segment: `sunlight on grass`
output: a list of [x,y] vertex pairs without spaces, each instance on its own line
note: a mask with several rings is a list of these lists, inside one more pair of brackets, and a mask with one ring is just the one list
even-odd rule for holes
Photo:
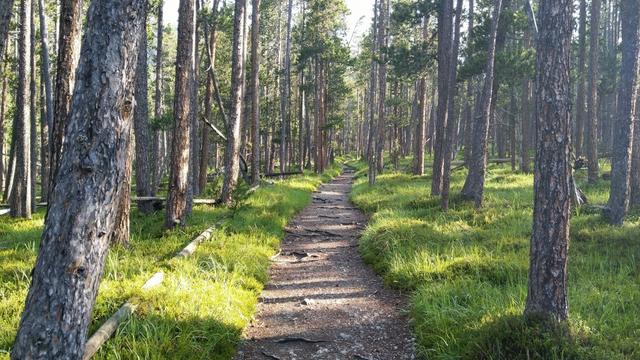
[[[372,216],[360,244],[362,255],[392,286],[413,292],[410,310],[421,357],[433,359],[640,359],[640,323],[638,319],[640,312],[640,213],[634,211],[622,228],[608,226],[599,215],[577,211],[572,220],[569,268],[570,337],[538,324],[528,323],[521,318],[527,291],[529,244],[532,220],[533,176],[514,172],[507,166],[490,165],[487,177],[484,209],[478,210],[458,196],[466,175],[466,170],[455,171],[452,178],[451,209],[447,214],[441,212],[439,200],[430,196],[431,178],[390,172],[379,176],[376,186],[369,187],[366,177],[366,164],[355,162],[359,177],[352,193],[353,202]],[[586,175],[580,170],[576,177],[592,203],[601,204],[608,200],[608,182],[602,181],[595,185],[586,185]],[[406,159],[402,167],[409,170],[410,159]],[[603,172],[609,166],[603,162]]]
[[[94,310],[91,333],[132,295],[142,300],[136,314],[118,329],[118,335],[107,342],[97,355],[97,359],[230,359],[241,336],[241,331],[252,318],[262,286],[268,281],[269,258],[277,251],[287,221],[311,201],[311,193],[322,183],[339,174],[337,165],[320,176],[309,173],[261,187],[239,206],[229,209],[198,206],[194,210],[187,227],[166,231],[162,228],[164,212],[145,216],[134,210],[131,216],[131,244],[129,248],[115,247],[110,249],[103,278]],[[29,274],[34,263],[43,223],[42,209],[30,221],[12,220],[6,217],[0,223],[0,358],[7,357],[15,336],[30,280]],[[192,257],[175,261],[170,258],[202,231],[223,218],[226,219],[208,242],[202,244]],[[144,293],[139,289],[151,275],[160,270],[165,272],[165,280],[162,285],[152,291]]]

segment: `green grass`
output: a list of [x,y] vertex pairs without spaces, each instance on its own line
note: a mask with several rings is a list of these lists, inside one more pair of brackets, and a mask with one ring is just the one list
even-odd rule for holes
[[[509,166],[490,165],[487,178],[485,208],[478,210],[458,196],[466,175],[466,170],[456,171],[452,179],[452,198],[450,212],[442,213],[438,199],[430,196],[430,178],[390,172],[379,176],[376,186],[368,187],[364,163],[353,163],[361,169],[351,197],[356,204],[372,216],[360,244],[362,255],[384,278],[388,284],[411,293],[410,312],[421,358],[435,359],[640,359],[640,252],[640,217],[637,211],[629,216],[623,227],[611,227],[602,220],[600,215],[579,211],[572,217],[569,271],[570,333],[550,325],[525,320],[521,317],[527,292],[529,244],[532,220],[533,176],[512,172]],[[591,203],[602,204],[607,201],[609,184],[604,181],[592,186],[584,185],[584,174],[579,173],[577,177]],[[401,167],[407,169],[408,160]]]
[[[338,174],[340,170],[336,166],[321,176],[307,174],[262,187],[233,209],[205,207],[196,207],[186,227],[170,231],[163,230],[163,211],[146,217],[133,210],[131,218],[131,244],[129,248],[114,247],[109,251],[105,272],[94,311],[91,332],[132,296],[139,297],[141,304],[134,316],[119,328],[116,336],[107,342],[97,355],[97,359],[231,359],[241,336],[241,332],[253,316],[259,295],[268,277],[269,257],[275,254],[283,237],[286,222],[310,202],[312,192],[323,182]],[[14,339],[29,283],[29,274],[35,260],[43,222],[43,214],[40,210],[31,221],[12,220],[4,216],[0,222],[0,358],[6,358]],[[202,231],[221,219],[225,219],[210,241],[203,243],[192,257],[176,261],[169,259]],[[160,270],[165,271],[165,281],[155,289],[142,293],[139,289],[152,274]]]

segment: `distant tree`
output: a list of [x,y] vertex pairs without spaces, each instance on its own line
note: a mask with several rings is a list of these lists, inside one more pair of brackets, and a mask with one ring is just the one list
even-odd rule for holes
[[17,359],[55,358],[60,359],[82,359],[91,315],[102,274],[116,215],[119,184],[124,180],[126,169],[127,144],[130,134],[132,116],[134,76],[138,51],[136,41],[130,41],[130,35],[139,33],[143,20],[139,15],[144,5],[144,0],[94,0],[90,5],[75,90],[65,137],[66,149],[62,155],[50,199],[50,211],[46,219],[30,287],[11,357]]
[[260,179],[260,90],[259,86],[260,64],[260,0],[252,0],[252,35],[251,62],[251,130],[253,142],[252,153],[252,182],[254,185],[259,183]]
[[599,173],[598,154],[598,120],[597,115],[598,95],[598,68],[599,36],[600,16],[601,0],[592,0],[591,9],[591,22],[589,50],[589,66],[587,96],[587,118],[585,142],[588,164],[588,179],[589,183],[593,183],[597,182]]
[[165,227],[172,228],[178,225],[184,225],[186,218],[191,210],[191,204],[189,200],[189,194],[191,190],[190,177],[190,157],[191,147],[190,142],[191,120],[190,122],[192,87],[192,76],[194,69],[195,37],[195,0],[180,0],[178,26],[178,36],[175,80],[174,111],[174,124],[169,183],[169,191],[167,201],[167,208],[165,220]]
[[221,198],[222,202],[229,205],[233,200],[233,194],[237,186],[240,169],[240,149],[242,117],[242,88],[244,69],[244,64],[242,56],[242,50],[244,46],[243,29],[244,29],[243,20],[246,9],[246,0],[235,0],[234,25],[233,29],[232,52],[232,71],[231,80],[232,84],[231,95],[231,105],[229,121],[227,129],[227,142],[225,152],[225,173]]
[[4,58],[5,51],[8,41],[8,34],[11,17],[13,13],[14,3],[15,0],[0,0],[0,55]]
[[31,0],[21,0],[19,13],[20,25],[18,39],[18,78],[16,102],[16,113],[13,126],[14,138],[15,164],[14,186],[9,197],[11,207],[10,211],[11,217],[31,218],[32,209],[31,166],[31,131],[30,80],[32,60],[31,45],[31,19],[32,5]]
[[620,80],[618,84],[618,93],[617,114],[614,127],[614,138],[612,160],[611,183],[610,195],[605,214],[611,224],[622,225],[624,218],[628,209],[629,203],[631,160],[634,121],[635,113],[634,109],[637,93],[638,61],[638,43],[640,35],[640,5],[637,0],[622,0],[620,12],[622,31],[622,62],[620,70]]
[[574,150],[577,157],[582,156],[583,150],[583,143],[585,123],[585,80],[584,76],[586,68],[586,6],[586,0],[580,0],[579,11],[579,15],[578,36],[579,40],[578,47],[578,59],[577,76],[576,80],[577,84],[576,111],[576,124],[574,144]]
[[573,0],[541,0],[539,7],[540,25],[537,44],[536,112],[536,149],[534,191],[534,213],[531,243],[528,294],[524,312],[526,316],[534,316],[557,320],[566,320],[568,316],[567,289],[567,260],[571,198],[571,163],[570,159],[571,133],[571,92],[570,83],[572,19]]

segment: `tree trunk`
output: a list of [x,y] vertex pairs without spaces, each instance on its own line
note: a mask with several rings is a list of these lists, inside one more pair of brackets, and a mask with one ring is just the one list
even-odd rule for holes
[[243,32],[244,27],[243,20],[246,9],[246,5],[245,0],[235,0],[234,22],[232,48],[231,105],[230,114],[227,132],[227,142],[225,152],[225,173],[221,198],[222,202],[228,205],[232,203],[234,192],[236,188],[238,180],[240,168],[239,149],[240,151],[242,116],[242,86],[244,70],[244,65],[242,55],[242,51],[244,44]]
[[607,208],[605,214],[611,224],[622,225],[625,216],[629,205],[629,188],[632,144],[634,125],[634,110],[637,88],[638,64],[638,50],[640,6],[637,0],[622,0],[620,12],[622,27],[622,61],[620,71],[620,79],[618,86],[617,116],[614,127],[616,141],[613,145],[611,180],[611,190]]
[[260,4],[261,0],[252,0],[252,25],[251,72],[251,128],[253,141],[252,152],[252,181],[254,185],[258,184],[260,180],[260,95],[259,81],[260,59]]
[[[129,246],[130,240],[130,219],[131,197],[132,160],[132,152],[131,135],[129,135],[129,139],[126,145],[125,173],[124,174],[123,181],[117,184],[117,190],[118,198],[114,201],[118,204],[115,210],[116,214],[113,230],[109,244],[114,245]],[[135,108],[138,104],[134,104],[134,126],[135,128],[136,115]],[[139,77],[139,74],[135,74],[134,77]],[[140,27],[144,30],[144,25]],[[138,95],[134,94],[134,98]]]
[[[157,17],[157,26],[156,35],[157,39],[156,50],[155,75],[154,110],[154,116],[158,121],[163,115],[163,98],[162,94],[163,84],[163,0],[158,2]],[[152,165],[153,173],[152,193],[156,193],[159,187],[161,181],[164,175],[166,147],[166,131],[162,129],[155,130],[152,152],[151,156],[154,161]]]
[[282,73],[284,76],[284,80],[281,84],[280,111],[281,119],[280,152],[280,170],[283,174],[286,170],[287,159],[289,155],[287,152],[287,144],[289,140],[287,136],[290,119],[290,103],[291,73],[290,69],[291,59],[291,40],[292,18],[293,0],[288,0],[288,8],[286,43],[284,62]]
[[[471,160],[472,146],[473,136],[472,132],[473,126],[474,112],[473,80],[471,77],[467,83],[467,87],[465,109],[465,123],[463,144],[464,150],[464,160],[467,167]],[[474,21],[474,0],[469,0],[468,21],[467,51],[472,52]]]
[[496,41],[498,25],[500,18],[502,4],[502,0],[495,0],[494,5],[490,35],[487,53],[487,60],[484,83],[482,93],[482,99],[479,103],[480,107],[480,111],[476,111],[476,117],[473,130],[474,136],[473,142],[472,159],[469,165],[469,171],[462,190],[462,194],[466,199],[473,200],[478,208],[482,206],[483,199],[484,185],[487,162],[487,148],[489,124],[490,119],[493,88],[494,71],[496,48]]
[[[640,205],[640,93],[636,94],[635,116],[632,146],[632,154],[631,177],[630,184],[631,191],[630,202],[630,206],[635,207]],[[640,83],[639,85],[639,91],[640,89]]]
[[14,14],[13,10],[14,6],[14,0],[2,0],[0,3],[0,53],[4,61],[5,50],[8,44],[8,33],[12,15]]
[[94,0],[89,9],[87,32],[84,36],[82,58],[77,71],[77,86],[74,91],[73,103],[65,136],[68,147],[62,155],[50,199],[50,210],[45,223],[31,284],[13,350],[12,359],[79,359],[83,356],[87,333],[115,221],[119,186],[125,179],[127,148],[130,134],[133,97],[132,93],[137,53],[137,41],[130,41],[130,34],[138,34],[142,25],[141,14],[145,1],[135,0]]
[[462,15],[463,0],[457,0],[456,9],[456,17],[454,29],[454,41],[452,47],[451,63],[449,65],[449,83],[447,88],[448,94],[448,103],[447,107],[449,115],[445,130],[445,134],[443,150],[443,163],[441,201],[441,206],[443,211],[448,211],[449,207],[450,177],[451,164],[455,139],[456,123],[454,114],[455,110],[456,83],[457,75],[457,61],[459,49],[461,17]]
[[[427,96],[427,79],[425,75],[419,79],[418,94],[418,109],[417,120],[418,120],[415,138],[416,148],[415,146],[414,175],[424,175],[426,138],[426,126],[428,109]],[[428,19],[426,16],[423,20],[422,33],[422,41],[424,42],[428,41],[429,32],[428,31]]]
[[370,71],[368,105],[370,118],[369,119],[369,134],[367,146],[368,168],[368,182],[370,186],[374,185],[376,181],[377,170],[376,165],[376,151],[375,151],[377,136],[377,129],[375,119],[375,111],[373,110],[375,107],[377,93],[376,90],[376,83],[377,64],[373,57],[376,56],[378,49],[378,41],[376,41],[378,29],[378,23],[380,20],[380,0],[375,0],[374,9],[374,15],[372,31],[372,39],[373,43],[372,50],[372,58]]
[[445,135],[448,117],[448,110],[447,112],[450,78],[450,66],[452,63],[452,47],[451,40],[453,15],[452,12],[452,0],[441,0],[438,15],[438,75],[438,93],[437,116],[435,127],[434,156],[432,171],[432,178],[431,195],[438,196],[441,194],[443,183],[445,141]]
[[577,79],[576,77],[577,86],[576,109],[575,123],[576,123],[574,146],[576,157],[582,156],[583,150],[582,146],[583,142],[585,119],[585,81],[584,76],[586,65],[585,67],[586,47],[586,0],[580,0],[579,13],[579,19],[578,34],[579,32],[578,58]]
[[199,109],[198,91],[200,62],[199,55],[200,33],[199,31],[200,21],[198,14],[200,14],[199,0],[195,0],[195,5],[196,9],[194,21],[195,21],[195,37],[193,51],[193,70],[190,74],[190,89],[191,93],[189,97],[191,103],[189,109],[189,115],[190,127],[189,131],[190,141],[190,148],[189,157],[190,165],[188,175],[188,180],[189,186],[187,194],[187,211],[186,215],[189,216],[191,212],[193,197],[200,193],[198,177],[199,173],[199,154],[200,148],[199,133],[198,129],[199,123],[198,119]]
[[598,120],[597,116],[598,94],[598,75],[599,27],[601,0],[592,0],[590,41],[589,60],[587,107],[587,116],[588,122],[586,130],[587,135],[586,139],[588,167],[588,181],[593,184],[598,181],[599,172],[598,155]]
[[167,201],[167,210],[165,220],[165,227],[172,228],[178,225],[183,225],[190,211],[189,193],[193,190],[190,187],[190,160],[191,144],[190,140],[191,132],[191,98],[193,94],[192,83],[192,76],[194,69],[195,35],[195,0],[180,0],[179,13],[175,85],[174,108],[174,125],[171,158],[169,185],[169,191]]
[[30,45],[31,39],[31,0],[21,0],[19,13],[20,17],[20,25],[18,39],[18,68],[16,104],[16,112],[13,129],[15,142],[16,166],[13,188],[9,197],[11,208],[9,214],[13,217],[31,218],[32,208],[31,199],[32,195],[31,190],[31,146],[30,142],[31,134],[30,80],[31,70],[31,49]]
[[83,0],[61,0],[60,25],[56,74],[56,84],[54,104],[54,114],[53,124],[50,128],[51,133],[50,146],[50,177],[49,192],[53,191],[54,182],[62,153],[63,142],[68,120],[75,80],[77,66],[80,53],[81,30],[83,14]]
[[[143,26],[139,35],[139,50],[135,80],[135,103],[133,116],[134,122],[135,146],[135,169],[136,195],[139,197],[148,197],[156,195],[153,189],[154,176],[152,167],[154,162],[152,148],[153,144],[152,131],[149,120],[148,102],[147,57],[147,37],[146,26]],[[146,201],[144,202],[138,202],[138,209],[145,214],[150,214],[153,210],[153,203]],[[141,15],[145,24],[147,17],[147,8]]]
[[[7,95],[8,79],[6,76],[3,76],[2,84],[2,88],[0,98],[0,186],[3,186],[5,183],[5,165],[4,157],[5,140],[4,142],[5,134],[5,111],[7,99]],[[5,58],[3,55],[3,61]]]
[[[530,99],[531,89],[530,80],[526,75],[522,81],[522,118],[521,131],[522,135],[521,146],[521,171],[525,173],[530,173],[530,158],[529,154],[531,141],[532,137],[531,133],[532,129],[531,122],[531,112]],[[525,31],[524,36],[524,47],[530,47],[530,40],[529,31]]]
[[378,110],[377,129],[376,134],[377,138],[376,143],[376,165],[378,173],[382,173],[384,169],[384,150],[386,118],[386,98],[387,76],[387,71],[386,56],[383,50],[386,46],[388,42],[387,30],[388,26],[389,0],[380,0],[380,18],[378,24],[379,31],[378,36],[378,52],[379,56],[378,75]]
[[30,115],[30,132],[29,136],[30,152],[30,179],[31,209],[32,213],[36,213],[37,201],[36,195],[37,191],[36,180],[37,182],[38,143],[37,139],[38,135],[37,126],[37,112],[36,108],[37,102],[37,97],[36,60],[35,56],[36,52],[35,10],[33,0],[32,0],[31,5],[29,27],[30,25],[30,39],[29,43],[30,51],[30,86],[29,91],[30,97],[29,101]]
[[41,45],[41,82],[43,82],[45,91],[43,105],[45,116],[41,122],[42,132],[41,143],[42,141],[41,152],[41,201],[46,203],[49,190],[49,166],[48,162],[49,154],[49,129],[52,128],[54,119],[53,106],[52,81],[49,70],[50,66],[47,27],[47,23],[44,0],[39,0],[40,41]]
[[536,133],[536,150],[534,192],[534,213],[531,243],[528,294],[524,313],[528,316],[537,316],[557,320],[566,320],[568,316],[567,291],[567,259],[571,197],[570,191],[571,165],[570,161],[571,129],[570,115],[571,107],[570,66],[572,23],[572,0],[541,0],[539,9],[540,27],[537,46]]

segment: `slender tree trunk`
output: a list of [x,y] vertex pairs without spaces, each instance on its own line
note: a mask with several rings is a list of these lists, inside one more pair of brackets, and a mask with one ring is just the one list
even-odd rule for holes
[[189,129],[190,143],[190,149],[189,156],[190,166],[188,175],[187,210],[187,216],[190,216],[194,196],[196,196],[200,193],[198,177],[199,173],[199,167],[200,163],[199,158],[200,144],[198,126],[199,102],[198,97],[199,85],[198,87],[200,77],[199,73],[200,63],[199,54],[200,34],[199,30],[200,22],[198,14],[200,14],[199,0],[195,0],[196,14],[194,19],[195,23],[195,36],[193,52],[193,70],[190,74],[190,89],[191,93],[189,97],[191,103],[189,109],[189,120],[191,124]]
[[452,47],[451,40],[453,15],[452,12],[452,0],[441,0],[438,15],[438,92],[437,118],[435,128],[434,159],[432,169],[432,178],[431,195],[438,196],[441,194],[443,183],[445,135],[448,117],[448,100],[450,80],[450,66],[452,63]]
[[14,5],[14,0],[2,0],[0,3],[0,52],[4,59],[5,50],[8,44],[8,34],[11,17],[14,13],[13,11]]
[[240,162],[239,155],[241,138],[242,112],[242,82],[244,71],[244,65],[242,55],[242,51],[244,44],[243,31],[244,27],[243,22],[244,14],[246,10],[246,5],[245,0],[235,0],[234,25],[232,47],[232,74],[231,105],[227,136],[227,142],[225,152],[225,173],[221,198],[222,202],[226,204],[231,204],[233,200],[233,194],[236,188],[238,180],[240,168]]
[[567,260],[571,198],[571,165],[570,161],[571,131],[570,115],[571,107],[570,66],[573,2],[569,0],[541,0],[539,10],[540,27],[537,48],[536,130],[536,151],[534,193],[534,213],[531,243],[528,295],[524,312],[526,316],[539,316],[556,320],[566,320],[568,316],[567,289]]
[[586,0],[580,0],[579,11],[579,22],[578,31],[579,35],[578,56],[578,61],[577,76],[576,80],[577,84],[576,113],[575,119],[576,127],[574,143],[574,150],[577,157],[582,156],[583,151],[582,147],[585,121],[585,81],[584,77],[586,66],[586,60],[585,62],[586,52]]
[[479,103],[480,107],[480,111],[476,111],[476,118],[474,124],[474,135],[472,155],[472,160],[469,165],[469,171],[461,194],[466,198],[474,201],[476,207],[481,207],[483,200],[484,185],[487,162],[487,148],[489,124],[491,112],[496,45],[497,30],[501,12],[502,0],[495,0],[492,18],[491,31],[488,45],[484,84],[482,92],[482,99]]
[[[521,146],[521,170],[525,173],[530,173],[530,158],[529,154],[531,141],[532,137],[531,132],[532,128],[531,123],[531,113],[530,98],[531,92],[530,79],[525,76],[522,81],[522,116],[521,131],[522,135]],[[524,36],[524,46],[529,48],[530,42],[529,31],[525,31]]]
[[261,0],[252,0],[252,26],[251,73],[251,128],[253,141],[252,152],[252,181],[254,185],[258,184],[260,180],[260,95],[259,81],[260,61],[260,4]]
[[461,17],[462,15],[463,0],[457,0],[456,9],[456,18],[454,28],[454,41],[452,47],[451,63],[449,64],[449,68],[448,101],[447,110],[449,114],[445,130],[445,134],[443,150],[443,163],[441,201],[441,206],[443,211],[448,211],[449,207],[450,177],[451,164],[455,139],[456,122],[454,114],[455,112],[455,105],[457,70],[457,61],[459,49]]
[[51,76],[49,71],[50,67],[49,50],[48,42],[47,23],[44,0],[39,0],[40,41],[41,49],[41,82],[43,82],[45,91],[43,105],[45,116],[41,122],[42,132],[41,141],[41,188],[42,202],[47,202],[47,198],[49,191],[49,165],[48,161],[49,157],[49,130],[53,125],[54,120],[52,84]]
[[192,76],[194,69],[195,37],[195,0],[180,0],[179,12],[175,91],[174,102],[174,123],[168,196],[167,201],[167,210],[165,220],[165,227],[170,228],[184,224],[190,210],[189,194],[192,190],[190,182],[190,159],[191,145],[190,141],[191,121],[191,108],[192,104],[191,97],[193,95]]
[[588,119],[586,140],[588,167],[588,179],[589,183],[593,183],[597,182],[599,173],[598,154],[598,119],[597,115],[598,95],[597,86],[598,88],[598,68],[599,34],[600,12],[601,0],[592,0],[590,41],[589,64],[587,106],[587,119]]
[[[375,152],[377,137],[377,128],[375,120],[376,119],[375,115],[376,111],[373,110],[377,95],[376,89],[377,85],[376,76],[378,63],[372,59],[370,72],[369,93],[369,101],[368,105],[370,118],[369,119],[369,135],[367,147],[368,165],[368,182],[370,186],[374,185],[376,181],[377,170],[376,151]],[[372,31],[373,46],[372,55],[376,56],[378,49],[378,41],[376,41],[380,19],[380,2],[383,0],[375,0],[374,9],[374,15]]]
[[37,177],[37,166],[38,158],[37,143],[38,145],[37,137],[38,133],[37,128],[37,109],[36,111],[37,99],[36,59],[35,56],[36,33],[35,26],[35,10],[33,0],[32,0],[31,5],[29,27],[30,25],[30,39],[29,43],[30,51],[30,86],[29,91],[30,97],[29,101],[30,115],[30,138],[29,142],[30,146],[30,184],[31,204],[30,204],[32,213],[36,213],[37,199],[36,195],[37,191],[36,187]]
[[620,12],[622,27],[622,62],[620,70],[620,80],[618,87],[617,115],[614,127],[615,134],[613,148],[610,196],[605,214],[611,224],[622,225],[625,216],[629,205],[629,193],[632,145],[634,125],[634,108],[637,90],[638,62],[638,47],[640,15],[640,5],[637,0],[622,0]]
[[130,134],[133,99],[132,89],[137,55],[136,41],[128,41],[131,34],[138,34],[143,21],[139,15],[145,2],[137,0],[94,0],[89,9],[87,32],[84,36],[82,58],[77,71],[77,84],[66,133],[66,143],[70,145],[62,155],[50,199],[50,211],[46,221],[27,299],[12,353],[12,359],[80,359],[83,354],[92,311],[102,274],[116,215],[119,184],[125,180],[127,145]]
[[[419,79],[418,94],[418,121],[416,135],[415,134],[416,140],[414,170],[414,175],[424,175],[425,159],[426,135],[425,133],[426,127],[428,108],[427,97],[427,79],[425,75]],[[423,42],[428,41],[429,32],[428,29],[428,19],[426,16],[423,20],[422,33],[422,38]]]
[[[5,139],[5,113],[7,98],[7,94],[8,78],[5,76],[3,76],[2,84],[2,88],[0,98],[0,186],[3,186],[3,191],[6,178],[5,173],[6,169],[5,168],[4,154],[5,144],[4,137]],[[2,59],[5,59],[4,55]],[[5,73],[3,70],[3,74]]]
[[15,135],[15,151],[16,159],[15,182],[9,197],[11,207],[10,211],[11,217],[31,218],[32,208],[31,199],[32,195],[31,190],[31,146],[30,142],[31,134],[31,124],[30,117],[31,113],[30,98],[31,50],[30,43],[31,39],[31,0],[21,0],[19,13],[20,19],[20,26],[18,38],[18,78],[16,102],[16,112],[13,129]]
[[[154,161],[153,154],[153,135],[149,120],[148,101],[148,84],[147,75],[148,71],[147,52],[147,35],[146,26],[143,26],[139,35],[139,50],[135,80],[135,98],[136,102],[134,109],[135,158],[135,169],[136,195],[139,197],[149,197],[154,195],[153,186],[154,181],[153,166]],[[152,202],[146,201],[138,202],[138,208],[142,213],[147,214],[153,212],[153,206]],[[147,8],[141,15],[145,24],[147,17]],[[123,199],[127,206],[129,205],[127,200]]]
[[[465,107],[465,123],[463,144],[464,150],[464,160],[467,167],[468,167],[471,160],[473,135],[472,133],[473,127],[474,112],[473,111],[474,107],[473,84],[473,80],[471,77],[467,82],[466,100]],[[474,19],[474,0],[469,0],[468,19],[468,25],[467,48],[468,52],[472,51],[473,41]]]
[[48,186],[51,193],[55,185],[53,182],[56,177],[64,141],[64,136],[67,125],[71,103],[71,98],[73,93],[77,66],[80,52],[81,29],[83,13],[83,0],[61,0],[60,21],[56,75],[56,84],[54,104],[54,114],[53,125],[49,127],[51,132],[50,147],[50,179],[52,183]]
[[280,154],[280,170],[283,174],[286,170],[287,159],[289,155],[287,152],[287,144],[289,140],[287,136],[290,119],[290,98],[291,79],[290,65],[291,63],[291,40],[292,18],[293,0],[288,0],[288,8],[286,43],[284,62],[282,73],[284,75],[284,79],[281,83],[280,112],[281,117]]
[[[154,109],[154,117],[159,120],[163,115],[163,98],[162,94],[163,86],[163,1],[161,0],[158,4],[157,14],[156,47],[155,78]],[[153,173],[152,193],[155,194],[159,187],[164,174],[166,158],[166,131],[162,129],[155,130],[154,139],[152,144],[153,148],[152,158],[154,161],[152,165]]]

